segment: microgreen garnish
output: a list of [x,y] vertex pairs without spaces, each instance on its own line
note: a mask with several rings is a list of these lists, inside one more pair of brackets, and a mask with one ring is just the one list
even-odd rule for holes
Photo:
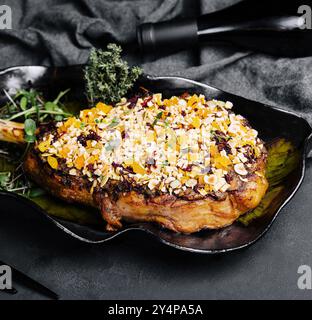
[[0,190],[5,191],[18,193],[32,198],[36,197],[45,193],[46,192],[42,189],[34,186],[32,182],[28,181],[24,174],[21,164],[14,170],[14,172],[10,171],[6,171],[0,172]]
[[49,101],[45,102],[42,97],[40,93],[35,90],[32,89],[28,90],[22,90],[18,91],[14,97],[10,97],[8,93],[4,89],[4,92],[8,98],[9,102],[0,109],[0,119],[11,120],[19,121],[24,119],[24,121],[29,118],[33,119],[36,123],[40,123],[46,121],[53,120],[58,121],[62,120],[67,117],[72,116],[72,114],[66,111],[65,107],[60,103],[60,100],[69,90],[64,91],[59,94],[57,98],[53,101]]
[[[32,89],[28,90],[19,90],[13,98],[4,89],[4,92],[8,99],[8,101],[4,106],[0,108],[0,119],[11,121],[12,120],[24,123],[25,139],[27,143],[24,149],[20,149],[15,152],[8,152],[9,148],[13,150],[13,146],[8,146],[4,143],[0,143],[0,189],[6,191],[19,193],[30,197],[34,197],[42,194],[43,190],[33,185],[25,176],[22,167],[22,163],[31,143],[35,142],[36,138],[36,132],[37,128],[41,123],[51,121],[59,121],[73,115],[69,113],[61,102],[62,97],[70,90],[62,91],[53,101],[45,101],[40,93],[35,90]],[[10,170],[7,169],[6,163]]]
[[36,139],[35,133],[36,131],[36,124],[34,120],[32,119],[26,119],[24,123],[25,136],[25,140],[30,143],[34,142]]

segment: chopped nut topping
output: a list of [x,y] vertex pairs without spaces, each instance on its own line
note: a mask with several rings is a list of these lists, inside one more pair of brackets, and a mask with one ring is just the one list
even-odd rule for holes
[[160,93],[143,98],[125,99],[113,106],[100,102],[93,108],[81,111],[79,117],[73,117],[57,124],[55,131],[47,133],[38,141],[36,147],[42,159],[48,163],[52,169],[57,169],[60,163],[65,164],[70,175],[86,175],[94,187],[99,186],[103,188],[109,180],[126,181],[137,186],[145,186],[149,189],[178,194],[190,189],[204,196],[212,192],[226,192],[230,186],[226,181],[227,172],[235,172],[241,179],[248,174],[252,167],[251,163],[261,156],[264,146],[258,135],[257,131],[249,127],[245,118],[232,112],[233,103],[207,99],[202,95],[193,95],[185,94],[180,97],[174,96],[165,100]]
[[240,163],[236,164],[235,163],[234,168],[235,172],[239,174],[240,175],[244,176],[248,174],[248,172],[245,167],[244,164]]

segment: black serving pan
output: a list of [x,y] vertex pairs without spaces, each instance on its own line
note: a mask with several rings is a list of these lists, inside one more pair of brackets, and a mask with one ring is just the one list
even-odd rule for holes
[[[190,80],[176,77],[160,77],[144,76],[138,83],[153,92],[161,92],[166,96],[176,95],[185,91],[201,93],[210,98],[230,101],[234,103],[234,111],[246,117],[254,128],[259,131],[260,137],[266,142],[278,137],[283,137],[293,142],[299,153],[299,160],[293,172],[282,182],[285,186],[284,190],[267,209],[264,215],[254,221],[247,226],[237,222],[230,226],[219,230],[208,230],[189,235],[178,234],[162,228],[155,224],[149,223],[126,224],[123,229],[114,233],[108,233],[99,228],[79,224],[52,217],[31,201],[17,195],[4,192],[0,193],[0,200],[4,201],[10,198],[16,201],[26,202],[29,206],[45,215],[49,221],[73,237],[88,243],[101,243],[106,242],[123,233],[138,230],[151,234],[165,244],[179,249],[194,252],[211,254],[231,251],[246,247],[252,244],[266,233],[281,210],[290,200],[298,189],[303,179],[305,171],[305,159],[308,152],[312,134],[312,129],[305,119],[286,111],[227,93],[207,85]],[[57,68],[53,67],[30,66],[11,68],[0,72],[0,89],[6,89],[10,94],[14,94],[17,89],[34,87],[48,97],[54,96],[61,90],[71,88],[71,98],[82,103],[86,107],[85,101],[83,79],[81,66],[77,66]],[[7,100],[3,94],[0,98],[0,105]]]

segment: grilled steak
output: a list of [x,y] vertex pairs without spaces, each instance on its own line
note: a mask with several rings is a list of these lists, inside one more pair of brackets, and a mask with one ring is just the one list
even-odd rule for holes
[[28,154],[24,164],[25,170],[33,180],[64,201],[79,203],[99,208],[107,224],[107,229],[112,231],[122,227],[122,221],[152,221],[176,232],[191,233],[207,228],[212,229],[220,228],[231,224],[241,215],[256,207],[266,192],[268,185],[265,175],[266,150],[256,131],[249,126],[247,120],[231,111],[232,103],[213,100],[207,101],[203,95],[186,95],[163,100],[160,94],[122,101],[114,107],[100,103],[94,108],[82,111],[79,117],[62,122],[49,124],[40,128],[36,145]]

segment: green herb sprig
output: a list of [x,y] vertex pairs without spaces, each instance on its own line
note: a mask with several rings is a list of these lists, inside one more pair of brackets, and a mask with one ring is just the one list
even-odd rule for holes
[[8,99],[8,103],[0,109],[0,119],[11,121],[13,120],[21,122],[24,122],[25,128],[25,138],[27,142],[31,143],[35,141],[35,132],[38,124],[48,121],[60,121],[68,117],[72,116],[72,114],[68,112],[61,102],[62,97],[70,90],[63,91],[52,101],[47,101],[45,102],[41,94],[35,90],[31,89],[29,90],[19,90],[13,98],[4,90],[4,92]]
[[[72,115],[60,101],[69,90],[63,91],[52,101],[45,101],[40,93],[35,90],[32,89],[28,90],[19,90],[16,95],[12,97],[5,91],[4,92],[8,99],[8,103],[0,108],[0,119],[11,121],[24,122],[25,140],[27,143],[24,149],[17,150],[11,151],[15,146],[2,143],[0,143],[0,190],[19,193],[27,196],[32,197],[42,194],[42,189],[37,187],[26,178],[22,168],[22,163],[25,155],[29,149],[30,145],[36,140],[36,128],[42,123],[49,121],[60,121]],[[11,152],[7,152],[9,147]]]
[[84,75],[86,83],[86,92],[88,100],[93,104],[102,101],[106,103],[115,103],[121,100],[133,86],[138,77],[142,74],[143,70],[138,67],[129,67],[127,62],[121,58],[121,54],[122,50],[121,47],[115,44],[109,44],[106,51],[98,49],[92,49],[90,55],[89,62],[84,71]]

